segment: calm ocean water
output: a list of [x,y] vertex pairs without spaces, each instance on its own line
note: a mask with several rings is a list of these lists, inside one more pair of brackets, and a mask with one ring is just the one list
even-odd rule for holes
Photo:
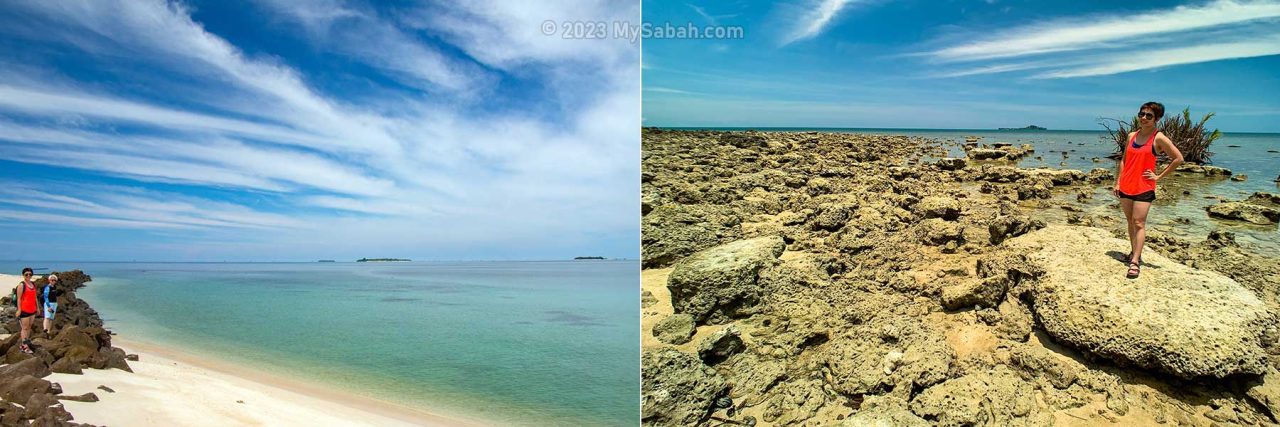
[[[1249,177],[1244,183],[1225,179],[1200,179],[1176,176],[1161,181],[1157,199],[1148,222],[1155,230],[1182,237],[1201,239],[1216,228],[1235,232],[1238,241],[1271,256],[1280,256],[1280,230],[1275,225],[1261,226],[1234,221],[1223,221],[1209,218],[1204,207],[1217,203],[1216,196],[1238,201],[1257,191],[1276,193],[1280,191],[1275,180],[1280,174],[1280,133],[1225,133],[1211,147],[1211,164],[1228,168],[1236,174],[1244,174]],[[1095,168],[1116,169],[1116,162],[1105,157],[1115,148],[1112,143],[1104,140],[1105,131],[1011,131],[947,129],[932,130],[916,129],[776,128],[769,128],[764,131],[810,131],[919,136],[957,143],[948,147],[952,156],[964,156],[961,144],[966,136],[982,137],[979,143],[1005,142],[1035,145],[1036,153],[1023,159],[1019,166],[1078,169],[1085,171]],[[1109,194],[1110,188],[1100,187],[1086,208],[1090,213],[1102,215],[1120,215],[1115,199]],[[1051,210],[1044,214],[1066,216],[1066,211]],[[705,128],[709,130],[744,130],[748,128]],[[1073,193],[1059,197],[1075,199]],[[1175,222],[1179,217],[1189,221]]]
[[278,263],[120,263],[2,262],[0,266],[16,275],[22,266],[83,270],[95,278],[80,294],[101,313],[108,327],[130,339],[170,346],[192,353],[273,372],[283,372],[346,390],[443,414],[486,414],[484,418],[502,425],[635,425],[639,419],[639,263],[635,261],[555,261],[549,262]]

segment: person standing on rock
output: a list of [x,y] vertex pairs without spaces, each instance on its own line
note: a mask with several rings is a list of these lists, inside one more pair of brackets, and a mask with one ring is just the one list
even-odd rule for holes
[[33,354],[30,345],[30,340],[31,328],[33,320],[38,313],[39,307],[37,302],[38,290],[32,281],[33,271],[31,268],[24,268],[22,272],[23,280],[14,291],[18,308],[18,315],[20,327],[21,351],[28,354]]
[[43,319],[43,329],[47,338],[52,338],[52,326],[57,310],[57,300],[61,293],[56,287],[59,279],[56,274],[50,274],[47,278],[47,283],[39,295],[42,303]]
[[[1156,182],[1172,173],[1183,161],[1183,156],[1169,138],[1156,129],[1156,123],[1162,118],[1164,111],[1163,104],[1156,102],[1147,102],[1142,105],[1138,114],[1138,128],[1129,134],[1129,141],[1125,145],[1117,179],[1113,192],[1120,200],[1122,210],[1126,218],[1131,249],[1127,259],[1129,267],[1125,277],[1134,278],[1139,277],[1141,266],[1141,255],[1146,235],[1145,226],[1151,204],[1155,199]],[[1172,158],[1169,165],[1159,174],[1155,173],[1157,151]]]

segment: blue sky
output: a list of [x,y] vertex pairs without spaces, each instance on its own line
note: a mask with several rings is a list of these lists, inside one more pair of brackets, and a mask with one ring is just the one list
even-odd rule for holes
[[779,2],[721,1],[643,1],[644,21],[656,24],[742,26],[746,36],[740,40],[645,40],[643,51],[643,123],[647,126],[972,128],[1021,127],[1031,123],[1055,129],[1101,130],[1097,117],[1130,117],[1144,101],[1159,100],[1171,111],[1190,107],[1194,115],[1217,112],[1209,125],[1235,132],[1280,132],[1280,1],[1140,2],[1066,2],[988,1],[795,0]]
[[623,39],[571,40],[543,35],[538,26],[545,20],[639,21],[640,5],[630,1],[580,0],[540,6],[524,1],[412,2],[249,0],[213,1],[80,1],[0,0],[0,260],[313,260],[387,256],[420,259],[562,259],[580,255],[638,258],[639,206],[640,46]]

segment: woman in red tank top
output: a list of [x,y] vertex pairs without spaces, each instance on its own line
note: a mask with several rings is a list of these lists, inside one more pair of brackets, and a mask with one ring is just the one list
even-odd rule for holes
[[23,281],[17,285],[15,291],[16,301],[18,312],[21,346],[21,351],[28,354],[32,354],[30,338],[32,322],[38,311],[37,297],[38,291],[32,279],[33,271],[31,268],[24,268],[22,272],[23,274]]
[[[1135,279],[1140,273],[1142,248],[1145,242],[1145,224],[1151,204],[1155,198],[1156,183],[1171,173],[1184,161],[1181,153],[1169,138],[1155,128],[1156,123],[1164,114],[1164,106],[1157,102],[1147,102],[1141,106],[1138,116],[1138,128],[1129,135],[1129,141],[1125,144],[1117,178],[1113,191],[1120,200],[1122,209],[1127,221],[1131,250],[1128,260],[1129,268],[1126,277]],[[1173,159],[1158,176],[1155,172],[1157,152],[1162,152]]]

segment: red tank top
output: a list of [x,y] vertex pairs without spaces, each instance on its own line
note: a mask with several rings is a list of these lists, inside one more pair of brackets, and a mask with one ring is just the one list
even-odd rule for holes
[[23,282],[20,286],[19,307],[20,311],[24,313],[33,313],[37,311],[37,293],[35,287],[33,286],[28,287],[27,283]]
[[1148,170],[1154,172],[1156,165],[1156,159],[1154,145],[1155,138],[1158,131],[1153,131],[1147,142],[1141,145],[1136,144],[1138,132],[1135,132],[1129,143],[1125,147],[1125,152],[1119,180],[1119,188],[1122,193],[1129,195],[1136,195],[1155,190],[1157,182],[1144,177],[1143,173]]

